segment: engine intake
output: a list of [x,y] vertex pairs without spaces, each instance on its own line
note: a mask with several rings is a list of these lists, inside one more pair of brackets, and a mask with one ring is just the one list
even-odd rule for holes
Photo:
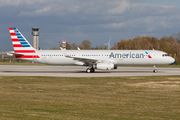
[[98,63],[95,65],[95,69],[106,70],[108,70],[117,69],[117,65],[116,67],[113,63]]

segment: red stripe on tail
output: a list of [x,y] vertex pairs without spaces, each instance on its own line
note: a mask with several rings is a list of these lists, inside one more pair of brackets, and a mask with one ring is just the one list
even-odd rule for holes
[[13,28],[9,28],[9,30],[13,30]]
[[13,47],[22,47],[22,45],[20,44],[13,44]]
[[15,38],[14,39],[13,37],[12,42],[19,42],[19,39]]
[[16,34],[14,33],[10,33],[11,36],[16,36]]
[[14,50],[14,53],[35,53],[35,50]]

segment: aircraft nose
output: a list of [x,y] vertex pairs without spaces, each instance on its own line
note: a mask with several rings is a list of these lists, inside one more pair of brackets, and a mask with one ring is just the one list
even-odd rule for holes
[[175,60],[172,56],[169,60],[170,64],[171,64],[175,63]]

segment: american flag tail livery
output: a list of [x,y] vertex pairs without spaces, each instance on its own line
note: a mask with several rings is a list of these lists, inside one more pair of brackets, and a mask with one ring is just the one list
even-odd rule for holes
[[40,58],[39,57],[36,52],[36,49],[33,48],[26,39],[17,28],[13,27],[10,27],[9,30],[13,46],[14,50],[14,52],[10,54],[14,54],[16,58],[22,58],[27,60],[30,59],[28,60],[33,60],[34,58],[38,59],[36,58]]

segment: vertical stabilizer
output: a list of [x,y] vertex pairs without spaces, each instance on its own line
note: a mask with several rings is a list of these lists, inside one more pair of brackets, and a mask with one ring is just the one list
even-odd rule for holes
[[14,50],[15,57],[18,58],[39,58],[39,56],[37,55],[35,50],[26,39],[20,32],[17,28],[11,27],[10,26],[9,30],[13,46]]

